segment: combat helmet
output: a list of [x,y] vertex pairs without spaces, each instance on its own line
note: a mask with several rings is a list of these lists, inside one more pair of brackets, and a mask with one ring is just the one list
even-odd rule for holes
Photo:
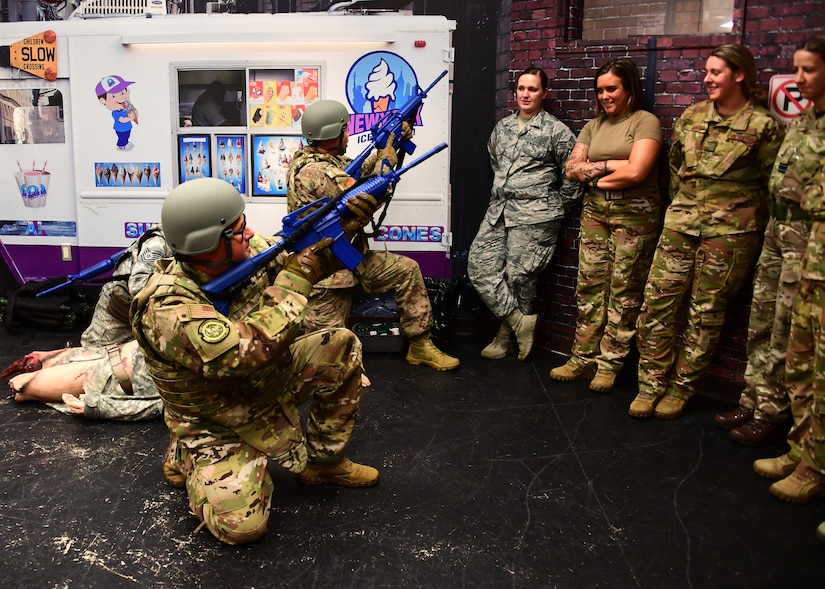
[[222,236],[227,235],[227,231],[231,232],[231,227],[244,212],[245,204],[242,197],[234,186],[223,180],[216,178],[199,178],[182,183],[170,191],[163,204],[161,214],[161,221],[167,242],[175,254],[187,256],[207,253],[216,249]]
[[302,135],[311,142],[333,139],[340,137],[347,126],[350,116],[345,106],[339,102],[332,100],[321,100],[307,106],[301,120]]

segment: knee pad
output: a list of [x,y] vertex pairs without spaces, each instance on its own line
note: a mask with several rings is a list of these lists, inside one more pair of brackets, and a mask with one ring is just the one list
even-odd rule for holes
[[202,508],[203,522],[212,534],[221,541],[227,544],[234,545],[252,542],[263,537],[267,530],[269,511],[269,502],[267,499],[265,508],[245,508],[237,510],[231,510],[218,514],[210,503],[204,504]]
[[266,533],[272,494],[274,489],[274,485],[268,473],[265,473],[262,481],[248,485],[234,486],[229,488],[217,480],[208,481],[203,487],[206,500],[201,509],[203,523],[215,537],[228,544],[240,544],[254,541],[260,538]]

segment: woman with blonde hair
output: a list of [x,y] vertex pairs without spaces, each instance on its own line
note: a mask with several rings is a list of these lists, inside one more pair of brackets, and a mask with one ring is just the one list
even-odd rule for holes
[[[730,300],[747,283],[760,250],[768,213],[768,182],[785,130],[759,103],[765,95],[756,84],[756,64],[751,52],[743,45],[729,44],[715,48],[707,59],[704,81],[710,99],[687,108],[674,125],[669,155],[671,202],[665,215],[662,231],[645,288],[643,308],[638,320],[639,392],[628,410],[631,416],[645,418],[655,415],[663,420],[680,417],[686,402],[695,393],[695,383],[704,372],[716,348]],[[677,313],[687,298],[687,324],[682,335],[682,345],[677,347]]]

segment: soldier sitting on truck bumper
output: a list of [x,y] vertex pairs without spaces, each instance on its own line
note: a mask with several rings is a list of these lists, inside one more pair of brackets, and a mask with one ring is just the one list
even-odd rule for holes
[[[452,370],[459,366],[459,360],[438,349],[430,338],[433,322],[432,308],[420,268],[415,260],[398,254],[368,250],[366,234],[359,232],[352,242],[364,254],[364,259],[353,271],[341,270],[315,285],[312,290],[304,324],[307,330],[345,326],[351,310],[353,294],[358,291],[373,294],[393,293],[401,313],[400,326],[411,343],[405,360],[412,365],[424,364],[441,371]],[[341,103],[331,100],[322,100],[309,105],[301,119],[302,133],[310,145],[296,152],[288,172],[288,209],[292,212],[323,197],[334,198],[352,187],[356,182],[345,170],[350,160],[345,154],[349,136],[348,129],[349,113]],[[375,170],[378,174],[385,161],[394,167],[397,163],[397,155],[390,140],[385,148],[364,163],[368,174]],[[411,134],[408,126],[404,132]]]

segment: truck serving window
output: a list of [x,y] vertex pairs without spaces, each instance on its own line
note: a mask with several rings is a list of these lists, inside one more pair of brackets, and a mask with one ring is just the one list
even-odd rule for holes
[[65,143],[65,134],[63,104],[63,98],[61,92],[53,88],[11,89],[0,89],[0,144],[32,144]]
[[177,129],[178,179],[183,182],[200,177],[217,177],[233,184],[241,194],[256,196],[286,196],[286,172],[295,152],[302,147],[301,120],[307,105],[318,100],[323,90],[320,85],[320,65],[297,64],[278,67],[252,67],[218,68],[180,66],[176,68],[179,124]]
[[246,102],[245,98],[246,76],[245,70],[208,69],[198,70],[178,70],[178,89],[180,126],[187,127],[246,126]]

